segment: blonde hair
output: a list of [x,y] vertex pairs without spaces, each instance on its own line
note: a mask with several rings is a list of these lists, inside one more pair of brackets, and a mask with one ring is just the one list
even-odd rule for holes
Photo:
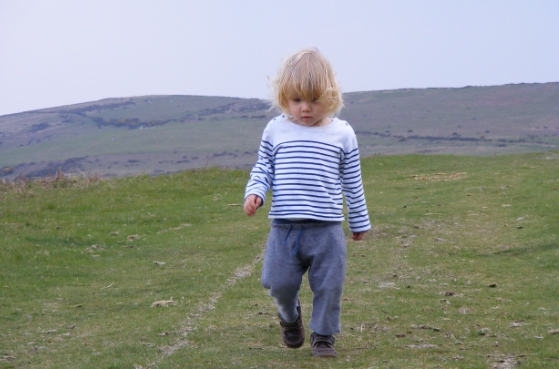
[[283,112],[289,114],[288,104],[289,100],[296,98],[300,98],[301,100],[317,102],[323,105],[328,115],[334,115],[338,113],[343,106],[343,101],[341,91],[337,81],[332,67],[328,60],[315,48],[308,48],[300,51],[296,53],[284,60],[279,70],[276,78],[271,81],[272,87],[271,102],[273,107],[277,108]]

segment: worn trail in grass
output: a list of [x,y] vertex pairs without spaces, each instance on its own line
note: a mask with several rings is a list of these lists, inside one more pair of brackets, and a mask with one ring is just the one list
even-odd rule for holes
[[[343,300],[342,332],[337,341],[338,358],[324,362],[311,359],[308,342],[299,351],[282,348],[274,303],[260,286],[260,260],[269,225],[264,207],[255,218],[245,218],[240,205],[247,172],[210,170],[154,178],[136,177],[93,184],[59,183],[57,190],[33,184],[18,189],[1,189],[2,257],[0,264],[0,301],[2,328],[0,335],[0,368],[185,368],[319,368],[509,368],[537,368],[558,366],[559,312],[555,299],[559,282],[559,213],[555,210],[559,199],[559,153],[547,153],[492,157],[412,156],[376,157],[363,160],[364,184],[374,227],[363,242],[348,241],[348,272]],[[312,296],[306,283],[301,295],[305,323],[309,322]],[[151,308],[154,301],[165,301],[170,306]]]
[[[84,367],[130,367],[135,363],[157,362],[160,350],[177,345],[189,328],[184,322],[210,308],[212,298],[235,277],[238,267],[251,264],[261,252],[262,232],[256,224],[246,224],[239,207],[246,178],[246,172],[220,171],[214,169],[165,177],[138,177],[100,182],[86,188],[82,182],[62,181],[52,184],[60,188],[43,188],[35,182],[12,189],[4,188],[2,194],[2,257],[0,269],[0,299],[3,329],[0,333],[0,352],[5,352],[8,359],[0,361],[0,368],[18,365],[35,368]],[[174,305],[152,309],[152,302],[172,300]]]

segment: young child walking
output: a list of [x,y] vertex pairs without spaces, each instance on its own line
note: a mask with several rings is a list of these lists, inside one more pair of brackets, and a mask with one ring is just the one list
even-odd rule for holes
[[332,68],[327,59],[315,49],[305,49],[286,59],[273,82],[272,105],[284,113],[269,121],[263,133],[257,162],[251,172],[245,194],[244,212],[250,217],[264,204],[268,190],[272,189],[272,201],[269,216],[272,221],[265,252],[262,274],[262,284],[274,299],[278,308],[282,340],[288,348],[300,348],[306,340],[298,295],[303,275],[308,271],[309,285],[313,293],[313,309],[310,323],[312,355],[316,357],[336,357],[333,335],[340,332],[341,299],[346,266],[346,247],[343,229],[343,195],[347,202],[349,227],[354,241],[359,241],[371,229],[362,185],[358,145],[354,131],[348,123],[335,117],[343,105],[341,92]]

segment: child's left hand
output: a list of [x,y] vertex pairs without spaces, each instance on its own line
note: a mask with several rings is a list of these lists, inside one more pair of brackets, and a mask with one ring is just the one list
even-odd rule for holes
[[366,232],[353,232],[352,237],[353,240],[356,241],[361,241],[363,238]]

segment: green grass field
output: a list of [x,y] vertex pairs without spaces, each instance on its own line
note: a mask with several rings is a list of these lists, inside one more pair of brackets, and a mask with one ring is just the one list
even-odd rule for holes
[[[485,157],[425,156],[381,156],[363,159],[363,178],[374,230],[361,242],[348,241],[348,272],[343,299],[342,332],[337,338],[337,359],[312,359],[308,342],[298,351],[282,347],[274,303],[259,283],[261,259],[269,224],[265,207],[253,219],[244,216],[241,205],[248,171],[209,169],[156,177],[141,176],[107,180],[92,178],[63,178],[22,183],[0,183],[0,368],[127,368],[131,369],[204,368],[533,368],[559,368],[559,308],[556,297],[559,286],[559,152]],[[307,324],[312,306],[309,287],[305,282],[301,295],[304,319]]]

